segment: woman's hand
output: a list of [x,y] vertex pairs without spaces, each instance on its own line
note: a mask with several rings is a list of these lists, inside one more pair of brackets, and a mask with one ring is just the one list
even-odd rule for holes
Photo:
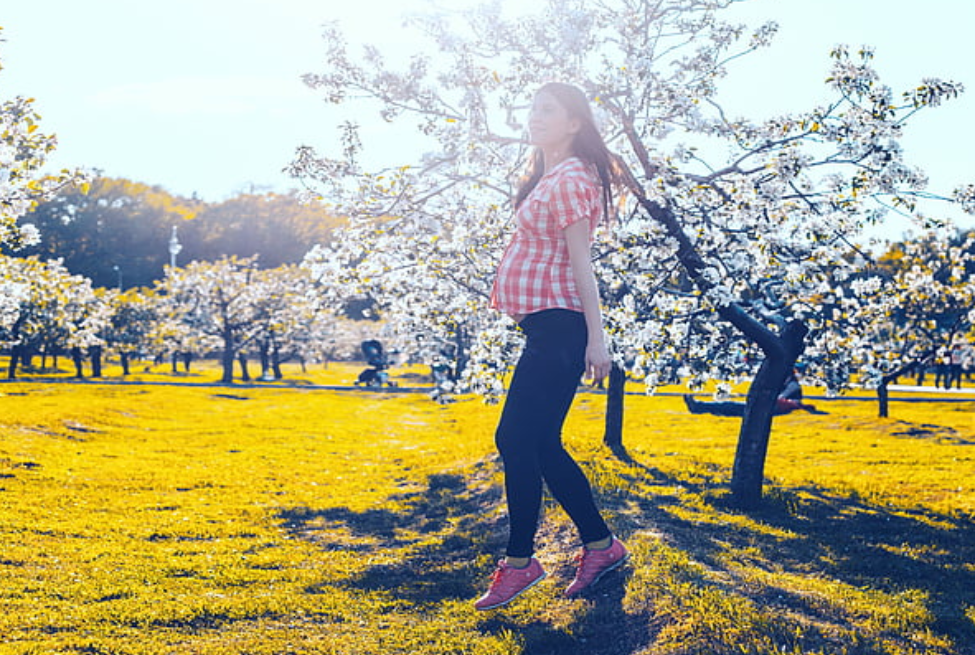
[[589,336],[585,357],[585,377],[592,380],[593,384],[598,384],[609,375],[612,365],[603,331],[598,289],[591,263],[589,222],[581,219],[565,228],[564,233],[574,279],[583,308]]
[[604,379],[609,376],[613,363],[612,359],[604,342],[601,338],[594,340],[590,340],[587,346],[585,358],[586,360],[586,370],[585,377],[591,380],[593,384],[599,384]]

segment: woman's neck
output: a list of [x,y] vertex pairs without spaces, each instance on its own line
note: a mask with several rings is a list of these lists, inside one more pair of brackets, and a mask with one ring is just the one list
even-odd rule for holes
[[561,148],[543,149],[544,173],[547,174],[557,166],[574,155],[569,147],[559,147]]

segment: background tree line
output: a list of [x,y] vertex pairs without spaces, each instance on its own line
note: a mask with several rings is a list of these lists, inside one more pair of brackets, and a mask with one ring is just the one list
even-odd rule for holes
[[343,222],[317,205],[303,204],[294,193],[244,193],[216,203],[172,195],[160,187],[120,178],[99,177],[93,180],[88,189],[70,188],[43,202],[21,219],[22,224],[33,224],[40,233],[40,242],[15,252],[5,245],[3,252],[23,257],[36,255],[40,260],[61,259],[68,272],[89,278],[95,287],[147,287],[163,277],[165,265],[169,263],[168,243],[175,226],[182,246],[179,262],[200,261],[211,262],[230,256],[245,258],[257,256],[256,267],[264,269],[299,263],[312,245],[330,242],[332,231]]

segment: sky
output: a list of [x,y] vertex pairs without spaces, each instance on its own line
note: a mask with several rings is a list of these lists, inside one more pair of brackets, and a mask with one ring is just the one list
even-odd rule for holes
[[[300,81],[302,74],[326,69],[321,24],[338,19],[353,41],[369,42],[408,53],[414,37],[400,27],[403,11],[424,9],[425,0],[36,0],[1,0],[0,17],[4,42],[0,43],[0,100],[23,94],[35,98],[43,131],[58,134],[59,146],[53,164],[96,168],[105,174],[161,186],[173,193],[217,202],[244,191],[284,191],[297,185],[282,172],[299,145],[325,146],[334,143],[340,115]],[[970,33],[975,21],[975,3],[962,0],[749,0],[734,7],[728,16],[753,24],[775,19],[781,28],[773,46],[736,63],[719,96],[732,112],[757,118],[807,109],[824,99],[829,50],[837,43],[874,46],[880,75],[897,90],[906,89],[928,76],[963,82],[969,90],[962,98],[917,116],[904,142],[910,160],[929,173],[933,190],[948,190],[975,179],[975,42]],[[475,0],[451,0],[450,7],[475,4]],[[407,152],[404,162],[417,159]]]

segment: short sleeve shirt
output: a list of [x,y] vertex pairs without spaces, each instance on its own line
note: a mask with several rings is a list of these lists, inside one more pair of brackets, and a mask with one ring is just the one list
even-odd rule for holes
[[599,222],[602,212],[601,187],[594,171],[579,159],[573,157],[561,162],[545,175],[518,208],[516,215],[516,231],[501,260],[491,294],[491,306],[509,314],[526,314],[557,308],[582,311],[583,307],[574,281],[564,229],[581,220],[587,220],[591,237]]

